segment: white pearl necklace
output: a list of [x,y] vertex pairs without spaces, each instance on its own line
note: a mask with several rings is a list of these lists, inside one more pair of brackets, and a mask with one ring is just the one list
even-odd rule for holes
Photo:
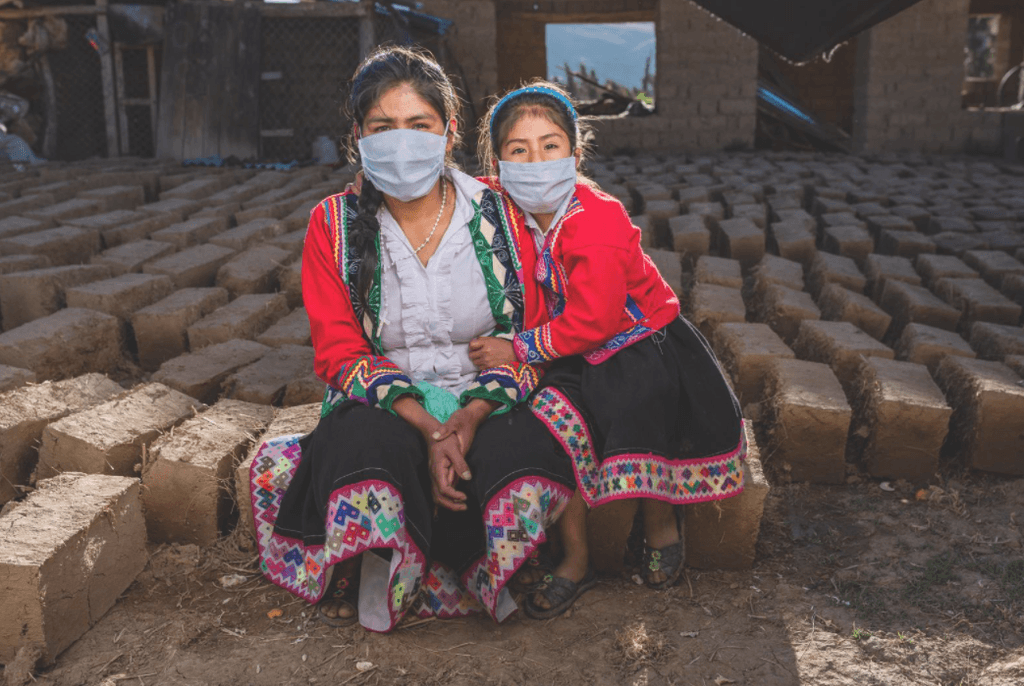
[[446,204],[447,184],[444,178],[441,178],[442,192],[442,201],[439,213],[429,234],[420,246],[414,249],[414,254],[418,255],[421,250],[430,242],[438,227],[440,220],[443,216]]

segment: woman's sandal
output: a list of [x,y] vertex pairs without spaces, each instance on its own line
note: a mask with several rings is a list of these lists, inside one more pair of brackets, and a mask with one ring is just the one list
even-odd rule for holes
[[[679,580],[684,564],[684,554],[683,541],[681,540],[673,544],[659,549],[650,548],[645,544],[643,550],[644,580],[647,586],[655,590],[661,590],[671,587]],[[651,572],[660,572],[665,574],[667,578],[659,582],[650,581]]]
[[[550,555],[545,548],[538,548],[527,560],[525,565],[520,569],[508,584],[509,589],[515,593],[527,594],[536,590],[544,581],[545,577],[549,575],[556,565]],[[520,577],[527,571],[532,572],[538,575],[537,579],[532,582],[525,581]]]
[[544,596],[550,607],[542,608],[534,604],[532,597],[528,597],[524,603],[524,611],[530,617],[536,619],[546,619],[558,616],[567,611],[583,593],[597,584],[597,577],[593,569],[588,569],[581,582],[575,583],[568,579],[549,574],[545,576],[544,581],[533,591]]
[[[351,577],[341,576],[337,578],[332,578],[328,587],[323,596],[317,605],[317,616],[320,621],[332,627],[342,627],[354,624],[358,619],[358,614],[356,602],[358,597],[358,584]],[[326,615],[323,610],[325,603],[335,603],[341,605],[347,605],[354,613],[348,617],[331,617]]]

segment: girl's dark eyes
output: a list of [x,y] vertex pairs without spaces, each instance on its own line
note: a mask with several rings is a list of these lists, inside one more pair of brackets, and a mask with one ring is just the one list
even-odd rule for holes
[[548,143],[545,147],[546,150],[552,150],[557,149],[560,147],[558,143]]

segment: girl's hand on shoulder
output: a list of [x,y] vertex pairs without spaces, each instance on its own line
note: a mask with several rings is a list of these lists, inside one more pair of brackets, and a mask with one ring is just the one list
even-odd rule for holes
[[472,362],[481,370],[508,364],[515,364],[517,361],[511,341],[503,338],[491,337],[480,337],[471,341],[469,345],[469,355]]

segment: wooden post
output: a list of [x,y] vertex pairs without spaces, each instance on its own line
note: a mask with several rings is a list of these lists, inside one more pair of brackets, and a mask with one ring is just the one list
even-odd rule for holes
[[115,78],[118,118],[120,129],[120,151],[126,154],[130,149],[127,114],[126,110],[124,74],[123,63],[123,46],[118,42],[114,47]]
[[96,0],[96,5],[103,11],[97,14],[96,27],[99,38],[99,53],[106,125],[107,149],[107,157],[115,157],[120,155],[118,132],[114,73],[112,61],[112,46],[106,11],[108,0]]
[[44,50],[40,56],[40,63],[45,89],[46,126],[44,134],[42,152],[44,158],[51,160],[56,156],[58,123],[57,108],[57,100],[55,84],[47,54]]
[[157,142],[158,102],[158,84],[156,70],[155,45],[151,44],[146,46],[148,77],[148,92],[150,104],[151,132],[153,154],[156,155]]
[[375,45],[374,25],[375,5],[374,0],[363,0],[362,5],[365,11],[360,19],[359,28],[359,56],[360,60],[364,59],[372,50]]

